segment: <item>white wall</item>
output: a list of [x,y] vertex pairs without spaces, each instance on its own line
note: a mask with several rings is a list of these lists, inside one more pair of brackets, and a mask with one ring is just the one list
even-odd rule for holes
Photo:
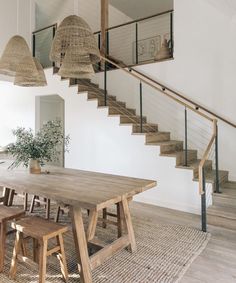
[[[217,9],[207,1],[201,0],[197,1],[191,0],[175,0],[174,23],[174,60],[146,65],[138,67],[139,70],[147,74],[175,90],[176,90],[211,110],[236,123],[236,116],[235,107],[236,103],[235,88],[235,75],[236,57],[235,53],[236,39],[236,20],[226,13],[222,13],[220,9]],[[160,125],[160,129],[171,131],[172,138],[184,140],[184,107],[176,107],[176,103],[172,103],[161,95],[149,88],[144,88],[144,114],[146,114],[150,122],[157,123]],[[226,124],[219,121],[219,161],[220,169],[229,170],[231,180],[236,180],[236,165],[235,161],[236,151],[235,145],[236,135],[236,129],[231,127]],[[126,75],[117,74],[114,72],[109,72],[108,87],[111,94],[115,95],[122,100],[128,102],[129,107],[139,108],[139,85]],[[208,123],[204,122],[195,115],[192,118],[189,113],[189,146],[194,149],[198,149],[201,157],[210,139],[211,129]],[[214,153],[213,151],[210,156],[213,157]]]
[[24,37],[31,48],[31,33],[34,26],[34,17],[31,12],[33,3],[31,3],[31,0],[10,0],[6,1],[4,0],[0,0],[0,33],[1,37],[0,46],[0,56],[4,48],[9,39],[14,35],[18,34]]
[[[35,118],[35,96],[42,95],[59,94],[65,101],[65,132],[71,136],[70,151],[65,160],[66,167],[101,172],[151,179],[157,180],[158,187],[140,195],[136,200],[192,212],[199,212],[200,200],[198,193],[198,184],[192,181],[192,172],[188,170],[175,169],[175,158],[159,157],[159,147],[146,146],[144,136],[132,136],[132,126],[120,126],[120,122],[118,117],[108,117],[108,109],[97,109],[97,101],[87,101],[87,93],[77,93],[77,86],[68,87],[68,81],[61,81],[57,75],[52,76],[52,69],[46,71],[48,83],[48,87],[38,88],[22,88],[3,83],[0,86],[0,100],[4,103],[0,105],[0,120],[4,119],[4,127],[0,126],[0,140],[7,142],[13,141],[13,137],[9,135],[11,129],[20,126],[30,127],[34,128]],[[2,139],[8,133],[8,138]],[[208,201],[211,202],[210,196]],[[10,94],[6,95],[10,90]]]

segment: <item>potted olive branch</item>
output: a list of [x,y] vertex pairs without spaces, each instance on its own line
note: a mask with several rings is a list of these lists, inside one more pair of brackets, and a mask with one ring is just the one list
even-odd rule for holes
[[61,152],[60,144],[64,146],[64,151],[68,151],[68,147],[70,138],[68,135],[66,137],[64,134],[61,121],[57,120],[53,121],[49,121],[43,125],[41,129],[34,135],[32,129],[27,130],[24,128],[18,128],[12,131],[16,138],[16,142],[9,145],[8,148],[9,153],[13,155],[14,161],[9,168],[12,169],[22,165],[25,167],[30,167],[30,173],[41,173],[41,167],[47,162],[57,161]]

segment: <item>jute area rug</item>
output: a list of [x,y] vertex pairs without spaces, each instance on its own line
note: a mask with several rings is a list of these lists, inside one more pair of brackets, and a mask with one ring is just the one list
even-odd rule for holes
[[[209,241],[210,235],[189,227],[173,225],[153,224],[149,221],[137,217],[133,217],[134,228],[136,236],[138,251],[132,254],[125,250],[119,252],[93,272],[93,282],[98,283],[155,283],[153,282],[166,283],[179,282],[182,277],[193,261],[204,249]],[[29,266],[19,263],[18,265],[16,281],[9,280],[8,275],[14,240],[14,234],[8,236],[6,262],[4,271],[0,276],[0,283],[11,283],[15,282],[22,283],[34,283],[38,282],[38,271],[30,269]],[[77,269],[75,248],[74,247],[71,229],[64,237],[67,260],[69,272],[69,283],[80,282]],[[52,256],[48,258],[47,273],[47,278],[46,282],[51,283],[58,282],[62,282],[59,265],[56,257]],[[112,226],[108,225],[106,229],[99,226],[96,233],[103,241],[108,242],[116,238],[116,229]],[[70,220],[66,214],[59,221],[71,227]]]

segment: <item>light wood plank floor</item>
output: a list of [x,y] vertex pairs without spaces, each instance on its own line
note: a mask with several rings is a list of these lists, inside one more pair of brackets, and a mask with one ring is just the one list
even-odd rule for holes
[[[208,226],[208,230],[212,235],[207,247],[198,258],[194,261],[181,281],[181,283],[236,283],[236,231],[229,230],[212,226]],[[191,214],[145,204],[134,202],[131,205],[131,213],[137,216],[140,215],[150,220],[154,223],[165,223],[185,225],[196,228],[200,228],[200,220],[199,216]]]

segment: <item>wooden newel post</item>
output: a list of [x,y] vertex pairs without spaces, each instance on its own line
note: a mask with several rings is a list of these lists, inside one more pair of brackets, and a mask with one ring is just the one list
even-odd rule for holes
[[107,34],[106,34],[108,27],[108,20],[109,0],[101,0],[101,45],[100,49],[102,57],[103,56],[105,56],[107,52],[106,51]]

